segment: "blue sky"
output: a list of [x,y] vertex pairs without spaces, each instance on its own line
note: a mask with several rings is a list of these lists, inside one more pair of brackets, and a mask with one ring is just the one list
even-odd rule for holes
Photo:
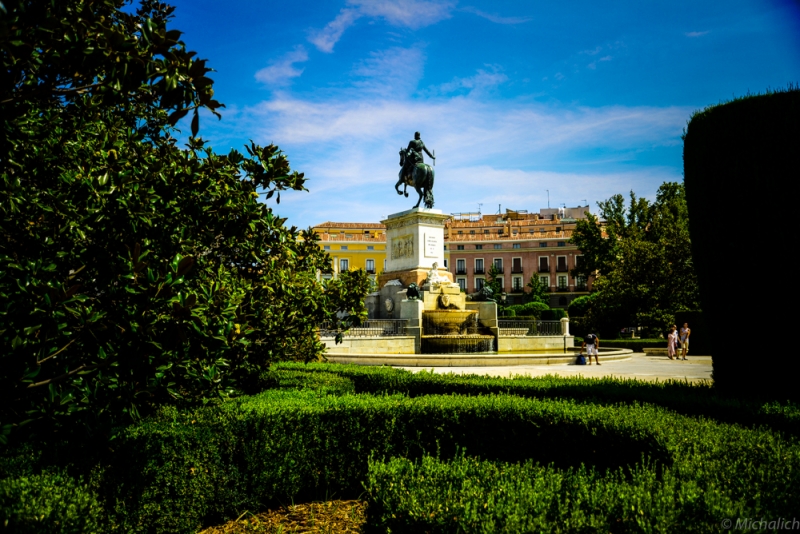
[[184,41],[215,69],[215,96],[226,105],[221,122],[207,115],[201,122],[201,135],[219,152],[243,148],[250,138],[260,144],[276,143],[286,152],[294,169],[307,173],[309,193],[286,193],[274,210],[299,227],[332,221],[372,222],[413,206],[417,196],[398,197],[393,190],[399,168],[398,152],[419,129],[427,146],[436,151],[436,207],[447,213],[503,208],[536,210],[547,205],[548,189],[551,206],[590,204],[629,190],[650,198],[663,181],[682,181],[682,132],[693,111],[728,99],[800,82],[800,3],[793,1],[634,1],[510,2],[488,1],[364,0],[268,2],[238,0],[171,0],[177,8],[172,26],[184,31]]

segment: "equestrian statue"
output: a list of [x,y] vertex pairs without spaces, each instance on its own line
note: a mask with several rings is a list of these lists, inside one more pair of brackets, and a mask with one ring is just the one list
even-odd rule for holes
[[[407,186],[412,185],[419,195],[419,199],[414,208],[418,208],[420,203],[424,200],[425,207],[429,209],[433,208],[434,202],[433,190],[434,180],[434,168],[424,163],[423,152],[433,159],[435,165],[435,155],[429,151],[420,137],[420,133],[416,131],[414,140],[410,141],[406,149],[401,149],[399,153],[401,169],[399,173],[399,179],[395,186],[397,194],[408,197]],[[402,183],[405,189],[401,192],[399,187]]]

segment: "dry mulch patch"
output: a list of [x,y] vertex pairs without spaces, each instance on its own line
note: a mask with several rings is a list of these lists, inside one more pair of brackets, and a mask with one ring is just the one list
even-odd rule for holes
[[245,513],[237,519],[222,525],[206,528],[199,534],[227,534],[250,533],[282,534],[295,533],[324,533],[359,534],[365,521],[365,503],[357,500],[334,500],[330,501],[291,505],[258,514]]

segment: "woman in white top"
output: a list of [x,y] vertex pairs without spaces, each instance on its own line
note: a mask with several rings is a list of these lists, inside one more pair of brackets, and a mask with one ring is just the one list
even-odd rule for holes
[[675,348],[678,336],[676,330],[676,326],[673,325],[668,336],[668,356],[670,360],[673,360],[676,354]]
[[688,327],[688,323],[684,323],[683,327],[680,330],[679,336],[682,350],[682,354],[683,360],[686,360],[686,356],[688,351],[689,343],[689,338],[692,330]]

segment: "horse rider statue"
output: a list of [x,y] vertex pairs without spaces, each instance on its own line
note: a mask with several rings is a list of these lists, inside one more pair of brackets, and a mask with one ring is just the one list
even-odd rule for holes
[[[400,152],[400,162],[401,168],[398,181],[395,186],[397,194],[408,197],[407,186],[412,185],[419,195],[419,200],[413,208],[417,208],[424,198],[425,205],[428,209],[432,208],[434,203],[433,193],[434,171],[432,167],[424,163],[423,152],[433,159],[435,165],[435,155],[429,151],[422,140],[419,132],[415,132],[415,138],[409,142],[408,147]],[[404,192],[399,191],[400,183],[404,185]]]

